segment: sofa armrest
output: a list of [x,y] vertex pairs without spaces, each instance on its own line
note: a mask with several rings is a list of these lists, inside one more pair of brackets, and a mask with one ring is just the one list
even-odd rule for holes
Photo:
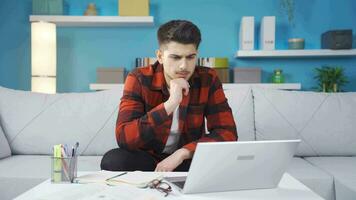
[[11,156],[11,150],[7,139],[5,135],[2,127],[0,123],[0,159]]

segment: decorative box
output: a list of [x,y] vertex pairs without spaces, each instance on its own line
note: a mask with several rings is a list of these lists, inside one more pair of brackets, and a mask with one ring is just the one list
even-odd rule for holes
[[234,68],[234,83],[261,83],[261,69],[259,68]]
[[255,17],[253,16],[243,16],[241,19],[239,34],[239,49],[242,50],[253,50],[255,45]]
[[35,15],[63,15],[64,13],[64,4],[63,0],[32,0],[32,14]]
[[125,70],[123,67],[117,68],[110,68],[104,67],[101,67],[97,68],[97,83],[124,83],[125,79]]
[[149,0],[118,0],[118,6],[119,16],[149,16]]
[[346,29],[344,30],[331,30],[326,32],[322,34],[321,41],[321,48],[324,49],[352,49],[352,45],[353,37],[352,29]]
[[218,58],[220,57],[216,57],[215,60],[215,64],[212,66],[215,68],[228,68],[229,66],[228,58],[224,57]]

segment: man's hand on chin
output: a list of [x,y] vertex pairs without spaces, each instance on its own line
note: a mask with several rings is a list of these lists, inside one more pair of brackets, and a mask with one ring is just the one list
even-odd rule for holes
[[157,164],[155,171],[160,172],[170,172],[174,170],[176,168],[186,159],[188,159],[192,157],[192,153],[186,149],[184,148],[180,148],[182,149],[179,149],[169,156]]

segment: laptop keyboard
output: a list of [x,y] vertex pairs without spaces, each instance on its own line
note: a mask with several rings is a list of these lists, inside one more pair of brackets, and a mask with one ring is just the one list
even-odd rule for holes
[[187,176],[180,176],[176,177],[165,177],[165,179],[169,182],[174,184],[180,188],[183,189],[185,183],[186,177]]
[[180,188],[183,189],[185,182],[186,181],[176,181],[178,182],[174,182],[172,183],[176,185]]

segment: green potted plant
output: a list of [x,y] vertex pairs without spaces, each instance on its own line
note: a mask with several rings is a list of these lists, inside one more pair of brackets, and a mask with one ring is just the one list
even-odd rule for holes
[[[295,13],[296,8],[295,4],[296,4],[295,0],[280,0],[280,4],[282,12],[286,14],[289,24],[291,27],[295,27]],[[288,39],[288,49],[304,49],[305,45],[305,40],[304,38],[296,37],[292,37]]]
[[317,90],[319,91],[326,92],[342,92],[341,88],[348,82],[347,78],[344,73],[344,68],[340,66],[323,66],[320,68],[316,68],[316,76],[314,77],[318,82],[318,86]]

